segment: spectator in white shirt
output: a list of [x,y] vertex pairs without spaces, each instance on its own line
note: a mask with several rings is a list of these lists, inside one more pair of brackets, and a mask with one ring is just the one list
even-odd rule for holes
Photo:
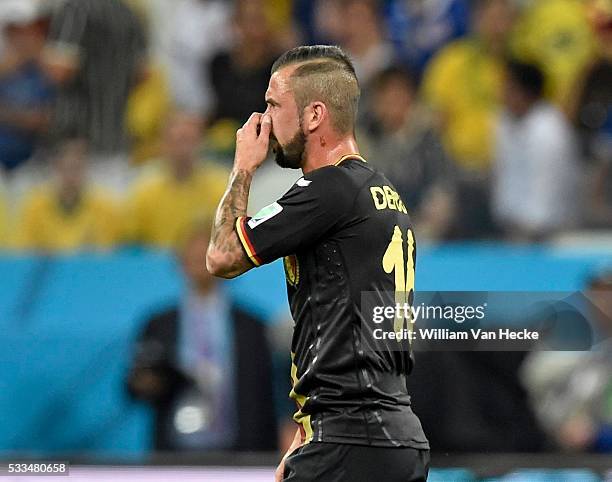
[[496,132],[495,161],[492,191],[492,205],[494,217],[500,228],[508,239],[520,241],[538,241],[574,226],[577,220],[580,204],[578,196],[579,174],[577,163],[577,147],[574,132],[562,113],[553,105],[543,98],[544,77],[541,71],[535,66],[515,61],[508,61],[504,95],[504,109],[501,113]]
[[230,28],[231,6],[229,2],[218,0],[184,0],[177,2],[176,11],[172,20],[167,45],[168,69],[174,102],[180,108],[205,117],[209,116],[214,106],[214,94],[210,81],[203,68],[218,52],[227,48],[231,42]]

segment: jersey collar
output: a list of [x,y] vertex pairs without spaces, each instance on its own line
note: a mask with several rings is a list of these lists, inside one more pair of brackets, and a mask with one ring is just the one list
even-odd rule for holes
[[341,157],[334,165],[337,166],[341,164],[344,161],[348,159],[354,159],[359,160],[363,162],[367,162],[361,155],[354,153],[350,154],[348,154]]

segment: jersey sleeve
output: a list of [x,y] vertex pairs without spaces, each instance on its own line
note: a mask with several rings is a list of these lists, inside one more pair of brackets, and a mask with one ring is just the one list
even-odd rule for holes
[[254,217],[239,217],[236,221],[236,230],[241,243],[249,258],[256,267],[282,257],[296,253],[315,243],[344,221],[349,214],[354,195],[350,180],[335,166],[321,168],[298,180],[282,198],[262,209]]

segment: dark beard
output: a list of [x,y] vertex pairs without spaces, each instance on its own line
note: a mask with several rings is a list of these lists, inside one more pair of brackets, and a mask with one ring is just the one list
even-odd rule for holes
[[271,140],[276,163],[282,168],[297,169],[301,168],[306,146],[306,137],[300,128],[286,146],[281,146],[274,136]]

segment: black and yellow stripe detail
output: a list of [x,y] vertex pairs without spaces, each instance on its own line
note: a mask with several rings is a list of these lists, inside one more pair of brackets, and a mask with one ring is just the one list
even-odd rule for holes
[[252,263],[257,267],[263,264],[261,259],[257,255],[254,248],[247,235],[245,226],[246,218],[242,216],[236,219],[235,225],[238,236],[241,243],[244,249]]
[[[299,425],[303,443],[305,444],[311,442],[313,437],[313,431],[311,421],[311,415],[308,415],[302,412],[302,409],[308,400],[308,397],[297,393],[294,388],[292,388],[289,395],[296,403],[298,410],[293,416],[293,420]],[[295,353],[291,352],[291,378],[293,387],[298,383],[297,372],[297,367],[294,362]]]

